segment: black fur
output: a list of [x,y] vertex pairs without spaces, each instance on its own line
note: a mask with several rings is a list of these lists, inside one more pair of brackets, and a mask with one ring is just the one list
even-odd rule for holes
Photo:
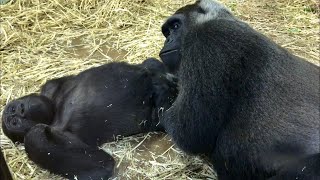
[[4,156],[2,151],[0,148],[0,179],[3,180],[12,180],[12,177],[8,167],[4,158]]
[[[164,47],[166,53],[161,52],[160,56],[165,58],[164,62],[175,69],[179,80],[179,94],[172,106],[164,114],[162,121],[166,130],[173,138],[177,145],[185,151],[192,154],[204,154],[211,158],[218,175],[219,179],[264,179],[278,175],[299,174],[291,169],[283,172],[280,170],[295,163],[310,168],[303,177],[319,178],[320,165],[318,160],[311,164],[307,159],[311,156],[319,159],[320,155],[319,88],[319,67],[293,55],[286,50],[235,17],[221,5],[216,2],[208,0],[203,0],[182,8],[169,18],[162,28],[163,32],[172,32],[164,35],[171,41],[166,41]],[[176,53],[170,59],[166,59],[169,53]],[[172,27],[174,23],[179,23],[178,28]],[[182,46],[176,46],[169,43],[178,43]]]
[[126,63],[111,63],[84,71],[75,76],[69,76],[48,81],[42,88],[39,95],[33,94],[20,98],[9,103],[4,110],[2,125],[5,134],[14,141],[24,142],[29,158],[44,168],[73,180],[75,176],[79,179],[107,179],[112,175],[115,162],[111,156],[98,148],[97,145],[114,140],[118,135],[125,136],[152,131],[163,131],[163,127],[159,122],[158,110],[162,108],[166,109],[170,107],[177,94],[176,79],[168,74],[160,61],[151,58],[139,65],[130,65]]

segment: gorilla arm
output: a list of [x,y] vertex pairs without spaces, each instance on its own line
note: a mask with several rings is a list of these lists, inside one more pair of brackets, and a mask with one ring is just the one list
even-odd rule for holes
[[74,179],[76,176],[78,180],[83,179],[101,179],[101,177],[107,179],[112,176],[113,172],[114,162],[113,158],[102,150],[97,147],[89,146],[83,142],[74,135],[70,133],[60,131],[43,124],[38,124],[32,128],[25,136],[25,149],[28,155],[28,157],[42,167],[49,170],[54,173],[59,174],[69,179]]

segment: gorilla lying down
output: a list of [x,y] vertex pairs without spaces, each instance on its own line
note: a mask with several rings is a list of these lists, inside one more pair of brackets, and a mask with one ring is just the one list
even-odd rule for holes
[[162,31],[166,39],[164,46],[160,53],[160,57],[169,70],[177,75],[179,82],[179,93],[174,103],[164,114],[161,120],[167,132],[181,149],[192,154],[203,154],[211,159],[219,179],[236,179],[251,180],[272,178],[276,179],[320,179],[320,160],[319,67],[293,55],[231,14],[223,5],[211,0],[200,0],[193,4],[183,7],[175,12],[162,26]]
[[8,103],[3,113],[2,120],[2,127],[5,134],[13,141],[24,142],[28,157],[42,167],[70,179],[77,177],[77,179],[107,179],[112,175],[114,167],[114,161],[112,157],[102,150],[98,149],[97,145],[114,140],[117,135],[125,136],[152,131],[163,131],[163,127],[159,124],[158,109],[168,109],[177,95],[176,79],[165,72],[163,64],[158,60],[150,58],[139,65],[131,65],[124,63],[111,63],[87,70],[75,76],[69,76],[48,81],[42,86],[40,94],[31,94]]

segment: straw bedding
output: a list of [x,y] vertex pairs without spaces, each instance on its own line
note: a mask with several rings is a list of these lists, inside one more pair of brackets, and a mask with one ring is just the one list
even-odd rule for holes
[[[163,21],[179,7],[194,1],[188,0],[72,0],[67,1],[61,0],[46,1],[42,0],[16,0],[0,6],[0,37],[1,93],[0,108],[2,112],[6,103],[15,98],[38,91],[39,86],[49,79],[77,73],[83,70],[112,61],[126,61],[132,63],[139,63],[147,57],[158,57],[158,53],[164,40],[161,34],[160,27]],[[319,2],[315,0],[224,0],[223,1],[237,16],[297,55],[305,58],[319,66]],[[215,179],[215,174],[211,166],[199,157],[191,157],[186,155],[173,145],[169,137],[162,134],[151,133],[124,138],[118,137],[115,142],[103,145],[103,149],[112,154],[117,160],[118,179]],[[38,167],[26,157],[23,146],[14,144],[0,131],[0,145],[4,151],[6,159],[15,179],[63,179]]]

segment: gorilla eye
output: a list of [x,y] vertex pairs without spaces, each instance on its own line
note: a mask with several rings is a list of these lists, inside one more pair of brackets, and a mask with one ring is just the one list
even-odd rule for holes
[[180,28],[180,23],[179,22],[175,22],[174,24],[173,22],[172,29],[176,29]]

